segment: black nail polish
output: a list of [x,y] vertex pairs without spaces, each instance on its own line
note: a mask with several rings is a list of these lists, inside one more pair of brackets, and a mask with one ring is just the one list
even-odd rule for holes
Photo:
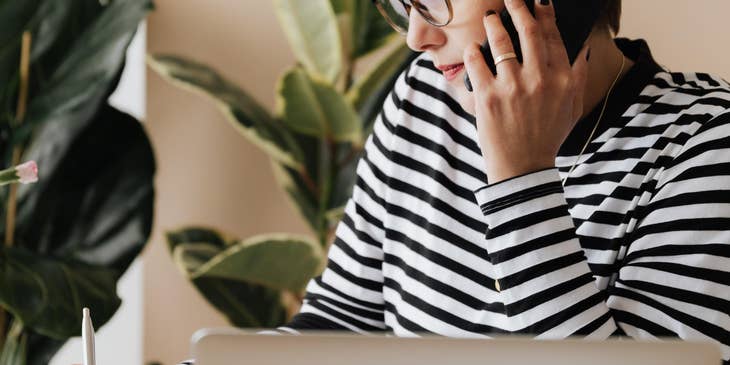
[[540,4],[544,6],[547,5],[549,5],[550,1],[548,0],[540,0]]
[[587,52],[586,59],[588,62],[590,59],[591,53],[591,49],[589,48]]
[[468,75],[469,74],[465,74],[464,81],[467,91],[472,92],[473,92],[473,86]]
[[485,17],[490,17],[488,16],[492,15],[496,14],[496,11],[492,10],[488,10],[487,12],[486,10]]

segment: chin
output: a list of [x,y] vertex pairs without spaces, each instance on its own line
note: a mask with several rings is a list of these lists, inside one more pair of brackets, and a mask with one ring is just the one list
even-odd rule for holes
[[474,100],[473,94],[467,90],[463,80],[466,73],[463,69],[462,71],[458,73],[456,77],[449,79],[445,77],[442,79],[445,85],[448,89],[448,93],[456,100],[465,111],[472,115],[475,115]]

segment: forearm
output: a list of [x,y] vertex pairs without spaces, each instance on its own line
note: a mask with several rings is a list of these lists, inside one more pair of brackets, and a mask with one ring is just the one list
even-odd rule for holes
[[605,294],[597,287],[583,250],[576,235],[573,220],[568,210],[560,180],[556,169],[547,169],[514,178],[482,188],[475,193],[488,225],[486,234],[487,246],[506,313],[514,323],[512,327],[518,332],[535,334],[541,337],[559,338],[580,334],[600,338],[608,338],[617,329],[605,300]]

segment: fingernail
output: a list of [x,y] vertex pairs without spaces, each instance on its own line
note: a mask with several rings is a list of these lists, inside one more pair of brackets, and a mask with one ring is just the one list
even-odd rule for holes
[[540,0],[540,4],[544,6],[547,5],[549,5],[550,1],[548,0]]
[[590,59],[591,53],[591,49],[589,48],[587,52],[586,59],[588,62]]
[[488,16],[492,15],[496,14],[496,11],[492,10],[488,10],[487,12],[486,10],[485,17],[490,17]]

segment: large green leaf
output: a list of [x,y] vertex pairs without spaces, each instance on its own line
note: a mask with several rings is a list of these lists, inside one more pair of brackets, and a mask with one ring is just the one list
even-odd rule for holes
[[186,227],[179,230],[167,232],[166,236],[169,249],[174,261],[180,272],[189,277],[194,273],[202,266],[224,250],[229,244],[221,234],[216,230],[202,227]]
[[274,328],[287,322],[287,304],[284,300],[281,291],[275,290],[262,286],[239,281],[217,278],[204,278],[191,279],[197,290],[215,307],[226,317],[233,326],[256,328]]
[[[185,227],[184,229],[180,229],[167,232],[166,235],[168,246],[168,248],[172,254],[175,251],[178,245],[186,244],[192,242],[203,243],[217,247],[218,251],[222,250],[229,244],[227,239],[218,231],[212,228],[206,227]],[[197,266],[190,268],[190,271],[194,271],[197,267]],[[185,269],[190,265],[184,265]],[[187,273],[187,268],[185,272]],[[208,257],[212,258],[213,256]]]
[[404,44],[395,47],[376,64],[366,75],[362,76],[348,92],[346,97],[358,112],[363,124],[363,134],[367,136],[371,133],[373,122],[382,109],[385,99],[390,93],[396,81],[402,70],[408,66],[418,54],[412,51]]
[[130,116],[105,105],[84,130],[66,129],[61,124],[49,123],[41,127],[34,143],[24,156],[37,160],[42,168],[39,183],[20,188],[15,248],[2,253],[0,303],[27,327],[29,339],[28,362],[35,365],[45,363],[67,338],[79,334],[82,307],[92,307],[96,326],[105,325],[121,303],[116,294],[116,280],[139,253],[149,237],[152,225],[154,160],[151,147],[142,126]]
[[[3,1],[0,5],[0,75],[0,122],[9,124],[15,117],[17,97],[21,32],[29,31],[31,35],[31,63],[29,99],[33,100],[36,94],[45,90],[50,78],[66,56],[70,48],[99,15],[104,8],[98,1],[79,0],[53,1],[29,0],[25,1]],[[11,134],[8,129],[3,135],[1,149],[6,150],[7,136]],[[107,90],[115,88],[115,83],[108,84]],[[93,110],[98,106],[92,105],[89,110]],[[19,15],[18,10],[22,9],[23,13]]]
[[43,71],[33,73],[32,77],[41,85],[48,81],[44,78],[51,77],[67,56],[70,46],[77,42],[105,9],[101,2],[84,0],[48,1],[41,1],[41,5],[32,22],[32,31],[33,37],[31,59],[36,69]]
[[346,46],[346,53],[353,60],[366,55],[371,52],[376,50],[393,38],[397,38],[398,36],[384,18],[379,13],[371,0],[330,0],[336,15],[340,21],[340,25],[342,36],[348,42],[342,41]]
[[37,160],[42,169],[40,182],[21,188],[19,194],[15,247],[2,254],[2,283],[0,287],[0,300],[5,308],[23,322],[25,326],[42,335],[62,339],[78,334],[82,306],[88,306],[94,311],[95,323],[100,326],[109,320],[120,304],[116,293],[116,280],[141,250],[151,231],[153,204],[153,176],[155,168],[151,147],[140,124],[133,117],[106,106],[82,132],[64,129],[63,125],[52,123],[43,125],[36,138],[37,143],[25,153],[27,158]]
[[242,281],[215,277],[205,277],[191,278],[194,273],[202,266],[235,242],[227,239],[216,230],[202,227],[189,227],[167,233],[167,239],[170,250],[177,265],[186,276],[190,278],[198,291],[234,325],[241,327],[272,328],[282,324],[287,320],[287,304],[283,299],[281,291],[263,286]]
[[289,133],[250,95],[220,75],[214,70],[202,64],[175,56],[158,55],[148,58],[148,64],[161,75],[172,82],[182,87],[196,91],[210,97],[217,102],[233,125],[237,129],[253,143],[265,151],[274,159],[288,166],[295,168],[300,168],[300,162],[303,158],[301,152]]
[[363,150],[360,148],[355,148],[349,144],[336,144],[335,158],[337,162],[337,167],[333,177],[333,188],[330,194],[331,196],[327,208],[329,216],[327,217],[331,224],[336,224],[341,216],[341,214],[333,214],[342,210],[348,199],[351,197],[353,188],[357,177],[356,170],[359,161]]
[[116,80],[124,61],[124,56],[128,45],[136,31],[137,26],[151,8],[151,0],[116,0],[103,8],[102,12],[90,25],[85,28],[72,45],[66,44],[62,46],[65,52],[59,65],[52,72],[45,83],[37,90],[31,93],[32,97],[28,106],[28,113],[24,125],[15,132],[15,142],[26,141],[37,126],[49,121],[66,124],[69,129],[90,120],[107,97],[110,87]]
[[[286,310],[280,291],[264,286],[241,281],[215,277],[205,277],[197,278],[189,277],[199,291],[217,308],[224,314],[233,325],[241,327],[272,327],[282,324],[286,319]],[[221,246],[201,241],[197,243],[180,243],[174,245],[173,258],[183,273],[190,277],[196,270],[221,252]],[[196,234],[182,233],[192,237]]]
[[310,77],[302,68],[294,67],[283,75],[278,85],[277,110],[285,125],[290,129],[306,135],[339,141],[350,141],[354,143],[361,143],[362,139],[361,126],[359,116],[343,96],[327,83]]
[[10,114],[14,114],[15,100],[15,95],[17,91],[17,79],[20,51],[21,35],[28,25],[40,4],[40,0],[15,1],[11,0],[0,0],[0,123],[10,123]]
[[400,42],[401,44],[396,46],[363,76],[359,78],[355,85],[347,92],[347,98],[352,104],[356,110],[361,110],[374,95],[388,83],[403,67],[403,63],[410,57],[412,53],[405,43]]
[[293,206],[300,214],[313,231],[317,231],[319,219],[318,214],[318,202],[316,197],[303,180],[298,172],[287,167],[272,161],[272,168],[275,178],[281,187],[288,195]]
[[366,137],[372,132],[372,127],[377,115],[381,112],[385,99],[391,93],[397,79],[401,74],[419,54],[408,50],[402,46],[396,48],[370,71],[367,75],[363,76],[351,90],[347,95],[348,100],[355,106],[363,123],[363,133]]
[[64,344],[66,341],[65,339],[61,340],[44,336],[29,330],[27,331],[28,337],[28,348],[33,350],[27,354],[27,365],[48,365],[53,357]]
[[204,242],[206,241],[190,241],[194,243],[184,243],[176,244],[174,249],[172,250],[173,258],[180,271],[186,274],[193,274],[196,270],[221,252],[221,247],[215,244]]
[[274,0],[275,9],[284,32],[297,59],[308,72],[332,84],[336,81],[341,71],[343,62],[342,57],[342,45],[337,20],[331,4],[328,0]]
[[358,4],[358,19],[355,23],[355,52],[354,56],[357,58],[368,54],[380,48],[394,38],[401,38],[383,17],[372,3],[372,1],[366,0],[355,0]]
[[324,255],[319,245],[315,242],[305,237],[281,234],[267,234],[249,238],[232,245],[209,260],[199,267],[191,274],[192,278],[214,277],[240,281],[260,285],[277,290],[288,290],[294,292],[299,292],[303,290],[310,278],[316,275],[321,268]]
[[35,13],[40,4],[40,0],[15,1],[9,0],[0,0],[0,49],[4,49],[11,46],[18,41],[21,34],[27,27],[28,23]]
[[[338,27],[340,36],[342,55],[343,53],[343,73],[351,73],[354,65],[353,53],[354,53],[353,24],[352,9],[348,7],[354,3],[354,0],[345,0],[341,1],[333,1],[333,5],[335,12]],[[338,2],[342,4],[340,9],[334,4]],[[349,87],[345,84],[345,88]]]
[[117,270],[100,266],[90,266],[80,262],[74,262],[41,256],[22,248],[5,248],[0,265],[0,303],[18,320],[26,327],[46,336],[63,339],[80,334],[81,312],[82,307],[93,308],[95,317],[105,322],[114,314],[121,302],[116,293],[116,281],[119,275]]
[[[86,263],[124,271],[141,250],[151,231],[153,212],[155,162],[151,146],[142,125],[129,115],[105,105],[87,127],[79,132],[55,123],[45,124],[38,132],[34,143],[24,156],[26,160],[35,159],[41,167],[39,183],[19,188],[15,246],[20,246],[39,254],[67,258]],[[94,315],[98,324],[103,324],[103,318]]]

